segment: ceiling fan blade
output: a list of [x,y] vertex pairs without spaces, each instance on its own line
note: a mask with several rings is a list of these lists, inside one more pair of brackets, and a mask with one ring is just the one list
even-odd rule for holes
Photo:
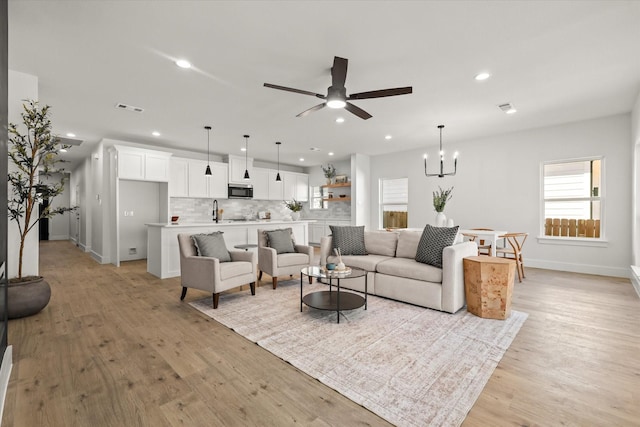
[[352,94],[347,98],[348,100],[365,99],[393,96],[408,94],[412,94],[412,87],[400,87],[402,88],[397,88],[378,90],[358,93]]
[[323,95],[308,91],[292,88],[277,85],[266,83],[264,83],[264,86],[270,88],[297,93],[302,94],[318,97],[319,98],[324,99],[327,98]]
[[358,107],[351,103],[347,102],[345,107],[344,108],[348,111],[357,116],[365,120],[366,120],[372,117],[370,114]]
[[335,56],[333,66],[331,70],[332,78],[332,87],[339,88],[343,88],[345,84],[347,71],[348,61],[347,59]]
[[325,107],[326,105],[326,103],[321,103],[302,112],[297,115],[296,117],[303,117],[307,115],[312,112],[319,110]]

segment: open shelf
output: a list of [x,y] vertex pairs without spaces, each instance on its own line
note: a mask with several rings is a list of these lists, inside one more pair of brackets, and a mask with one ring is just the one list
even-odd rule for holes
[[321,188],[339,188],[350,187],[351,185],[350,181],[349,183],[332,184],[322,185]]
[[351,201],[351,197],[334,197],[332,198],[324,198],[321,200],[327,202],[346,201]]

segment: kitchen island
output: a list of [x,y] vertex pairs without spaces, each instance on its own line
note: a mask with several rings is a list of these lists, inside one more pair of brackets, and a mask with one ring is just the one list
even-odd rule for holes
[[177,235],[181,233],[191,234],[210,233],[216,231],[223,231],[227,249],[235,251],[234,246],[242,244],[257,244],[257,229],[271,230],[283,228],[292,228],[296,244],[308,245],[308,231],[309,223],[315,221],[257,220],[255,221],[225,221],[218,223],[213,222],[201,223],[181,223],[177,224],[165,223],[147,223],[147,271],[157,277],[162,279],[180,276],[180,262]]

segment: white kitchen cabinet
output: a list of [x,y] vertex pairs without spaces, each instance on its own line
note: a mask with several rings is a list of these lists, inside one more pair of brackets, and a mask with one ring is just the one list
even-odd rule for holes
[[298,201],[304,202],[308,201],[308,175],[294,172],[282,172],[281,175],[284,181],[284,200],[290,200],[295,199]]
[[258,200],[269,200],[269,180],[270,170],[262,168],[253,168],[253,170],[251,173],[251,181],[253,185],[253,199]]
[[[254,182],[253,177],[253,158],[247,158],[246,161],[244,156],[228,155],[226,158],[228,162],[229,173],[228,178],[228,182],[232,184],[245,184]],[[244,180],[244,174],[245,170],[248,170],[251,180]]]
[[188,190],[189,197],[196,198],[209,198],[208,181],[209,179],[205,174],[207,163],[206,161],[196,160],[190,159],[189,161],[188,178]]
[[177,158],[171,158],[170,163],[169,188],[169,197],[188,197],[188,176],[189,164],[187,159]]
[[284,187],[282,179],[282,172],[281,175],[281,180],[276,182],[276,179],[278,172],[277,170],[269,170],[269,179],[268,183],[269,189],[269,200],[275,200],[280,201],[284,200]]
[[169,160],[172,154],[158,151],[139,149],[134,147],[114,146],[117,153],[117,176],[121,179],[126,179],[147,181],[160,182],[169,182]]
[[209,179],[209,197],[217,199],[228,199],[228,166],[227,164],[215,162],[216,163],[210,163],[212,175]]

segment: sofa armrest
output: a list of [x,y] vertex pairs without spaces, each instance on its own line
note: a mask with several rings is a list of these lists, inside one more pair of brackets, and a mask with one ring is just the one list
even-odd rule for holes
[[181,266],[181,282],[182,286],[186,287],[199,289],[205,291],[213,292],[215,280],[219,280],[220,276],[220,262],[217,258],[197,256],[187,256],[182,259]]
[[323,266],[327,264],[327,257],[331,255],[332,249],[332,236],[321,236],[320,255],[320,265]]
[[442,310],[450,313],[454,313],[464,306],[465,302],[464,273],[463,275],[463,258],[477,255],[477,246],[476,242],[464,242],[443,248],[443,262],[442,275],[443,279],[442,286]]
[[250,262],[252,265],[252,270],[255,275],[256,272],[257,256],[255,252],[251,251],[246,251],[229,251],[231,258],[232,262]]
[[298,254],[299,253],[307,254],[309,258],[309,264],[310,266],[313,262],[314,257],[313,256],[314,249],[312,246],[302,245],[295,245],[295,250]]
[[277,252],[275,249],[267,247],[258,247],[258,269],[272,276],[276,274],[277,268]]

